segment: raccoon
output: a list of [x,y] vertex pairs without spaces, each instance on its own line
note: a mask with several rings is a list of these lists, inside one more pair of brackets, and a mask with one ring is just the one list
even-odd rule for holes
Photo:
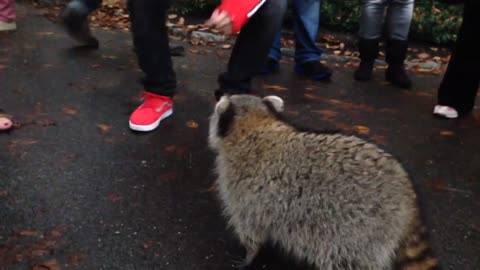
[[228,223],[233,229],[246,251],[245,265],[250,264],[263,244],[269,240],[300,260],[305,260],[317,269],[328,270],[340,269],[345,270],[375,270],[390,269],[413,270],[441,269],[426,240],[426,231],[420,220],[416,197],[409,175],[396,159],[375,145],[360,138],[336,133],[303,132],[281,119],[284,103],[281,98],[274,96],[261,98],[249,95],[223,96],[216,106],[209,123],[209,146],[216,154],[216,167],[218,191]]

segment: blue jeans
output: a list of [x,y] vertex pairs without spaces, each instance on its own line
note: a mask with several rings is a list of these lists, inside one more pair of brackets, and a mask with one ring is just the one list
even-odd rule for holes
[[[321,57],[322,51],[315,43],[319,28],[320,12],[320,0],[293,0],[294,18],[295,46],[295,60],[297,64],[300,64],[311,61],[319,61]],[[282,56],[280,38],[281,40],[281,33],[278,33],[270,50],[269,57],[279,62]]]
[[366,39],[377,39],[381,37],[384,23],[384,19],[385,9],[388,7],[387,15],[385,20],[387,24],[387,37],[390,39],[407,40],[413,14],[414,6],[414,0],[362,0],[362,12],[360,20],[360,24],[359,37]]
[[71,2],[79,2],[83,4],[83,6],[87,8],[88,13],[90,13],[92,12],[100,6],[102,2],[101,0],[74,0]]

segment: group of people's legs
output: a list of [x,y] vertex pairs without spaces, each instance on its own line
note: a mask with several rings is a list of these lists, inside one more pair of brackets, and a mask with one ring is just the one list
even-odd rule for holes
[[[212,14],[218,18],[211,21],[212,27],[223,29],[230,24],[234,31],[242,30],[239,35],[232,51],[227,70],[218,77],[219,88],[214,92],[217,99],[223,94],[247,94],[252,93],[251,79],[258,73],[272,73],[278,71],[281,57],[280,31],[283,17],[287,6],[287,0],[245,0],[245,4],[238,7],[237,0],[227,0]],[[131,129],[139,131],[149,131],[155,129],[163,119],[172,114],[177,80],[173,68],[166,24],[167,11],[174,0],[129,0],[128,5],[131,21],[132,36],[139,65],[144,73],[143,83],[144,97],[142,104],[131,114],[129,124]],[[372,73],[381,43],[385,45],[385,56],[388,66],[385,72],[385,79],[399,88],[412,88],[412,82],[405,70],[404,63],[407,55],[409,31],[414,9],[414,0],[362,0],[360,24],[358,44],[361,62],[353,77],[359,81],[369,81],[372,77]],[[479,18],[472,12],[480,5],[478,1],[466,0],[462,25],[458,37],[447,71],[439,88],[438,103],[434,110],[434,114],[450,118],[466,115],[472,111],[480,79],[480,69],[476,68],[476,63],[480,60],[479,49],[480,45],[474,29],[480,24]],[[292,4],[295,36],[295,72],[314,80],[323,80],[332,77],[332,70],[320,62],[322,50],[315,44],[320,20],[320,0],[294,0]],[[67,31],[80,45],[98,48],[100,42],[91,34],[88,22],[88,16],[101,5],[101,0],[73,0],[67,4],[62,18]],[[16,30],[14,0],[0,0],[0,31]],[[230,20],[225,12],[248,7],[252,9],[242,18],[237,21]],[[11,128],[11,123],[5,115],[0,115],[0,129]]]

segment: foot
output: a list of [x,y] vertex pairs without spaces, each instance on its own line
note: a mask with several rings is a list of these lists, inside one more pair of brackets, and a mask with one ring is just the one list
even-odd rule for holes
[[158,95],[145,91],[143,101],[143,103],[131,114],[130,118],[129,125],[132,130],[145,132],[150,131],[156,129],[162,120],[168,117],[172,114],[173,110],[173,101],[171,97]]
[[264,75],[277,73],[279,70],[279,62],[274,59],[269,57],[260,73]]
[[318,61],[309,61],[301,64],[297,64],[295,67],[295,71],[300,74],[307,76],[309,79],[316,80],[325,80],[330,78],[332,74],[332,70]]
[[412,82],[407,73],[403,65],[399,66],[390,66],[390,64],[386,71],[385,75],[387,81],[398,87],[406,89],[410,89],[412,86]]
[[0,32],[3,31],[14,31],[18,28],[17,27],[15,22],[8,22],[0,21]]
[[71,1],[66,7],[62,15],[63,23],[66,29],[67,33],[81,45],[93,48],[99,48],[99,42],[91,33],[88,22],[88,10],[82,2],[78,1]]
[[370,80],[372,76],[372,72],[374,64],[374,62],[372,62],[362,61],[357,69],[354,74],[354,79],[358,81],[368,81]]
[[434,108],[434,110],[433,114],[441,117],[446,118],[453,119],[458,118],[459,114],[458,113],[454,108],[447,106],[440,105],[436,105]]
[[0,131],[10,130],[8,129],[12,128],[13,124],[10,118],[10,116],[4,114],[0,114]]

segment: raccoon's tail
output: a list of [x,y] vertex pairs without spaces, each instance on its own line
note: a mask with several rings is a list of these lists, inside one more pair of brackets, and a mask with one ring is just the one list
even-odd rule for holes
[[410,234],[407,238],[404,244],[397,253],[397,260],[394,270],[441,270],[438,260],[433,253],[428,241],[428,234],[426,229],[419,221]]

